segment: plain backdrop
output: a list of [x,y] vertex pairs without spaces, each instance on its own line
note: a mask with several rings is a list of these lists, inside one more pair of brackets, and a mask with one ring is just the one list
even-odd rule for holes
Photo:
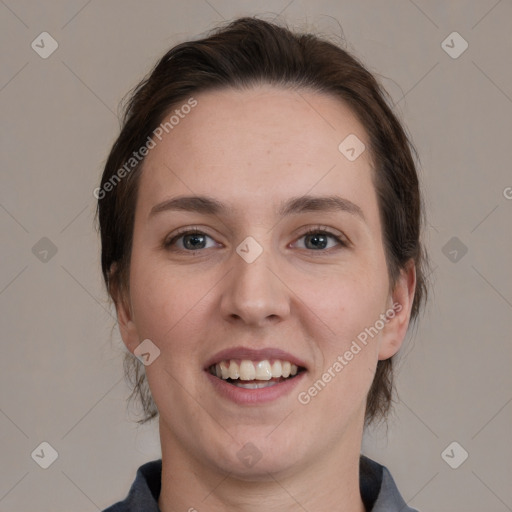
[[[160,457],[157,422],[138,428],[134,411],[126,410],[125,401],[129,391],[122,377],[123,348],[100,277],[98,237],[94,227],[94,194],[107,153],[119,130],[118,103],[168,48],[237,16],[256,14],[342,41],[385,85],[419,152],[429,223],[424,237],[431,255],[433,288],[430,303],[416,330],[409,335],[399,363],[398,382],[399,401],[387,427],[367,432],[362,451],[389,467],[406,501],[422,511],[504,512],[512,509],[512,444],[510,440],[512,413],[512,314],[512,175],[511,168],[512,116],[512,3],[508,0],[457,1],[433,0],[341,1],[268,0],[259,2],[223,0],[154,1],[2,0],[0,4],[2,147],[0,202],[1,255],[0,280],[1,333],[0,384],[0,511],[95,512],[125,497],[139,464]],[[46,470],[39,466],[37,454],[52,455],[48,442],[58,457]],[[201,496],[196,509],[209,510]]]

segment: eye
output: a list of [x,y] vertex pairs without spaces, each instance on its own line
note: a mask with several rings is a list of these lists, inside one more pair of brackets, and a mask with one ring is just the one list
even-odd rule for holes
[[189,230],[183,231],[175,235],[165,242],[165,248],[171,250],[192,251],[214,247],[218,245],[210,236],[198,230]]
[[337,235],[323,229],[316,228],[307,231],[295,242],[295,246],[301,249],[305,249],[319,251],[330,249],[337,246],[346,246],[347,244]]

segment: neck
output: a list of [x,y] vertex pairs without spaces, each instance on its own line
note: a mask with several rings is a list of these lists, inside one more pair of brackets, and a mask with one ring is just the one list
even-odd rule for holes
[[316,511],[333,510],[341,512],[365,512],[359,489],[359,460],[362,437],[362,428],[349,435],[344,435],[342,440],[316,459],[300,468],[292,468],[282,472],[270,473],[251,481],[239,478],[233,474],[224,474],[195,460],[173,439],[161,424],[160,429],[162,449],[162,486],[159,501],[159,507],[162,512],[181,510],[192,512],[206,510],[210,512],[257,512],[264,508],[266,512],[284,512],[300,510]]

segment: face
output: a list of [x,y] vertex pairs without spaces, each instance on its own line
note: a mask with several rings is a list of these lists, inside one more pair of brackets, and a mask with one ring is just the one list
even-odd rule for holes
[[296,92],[264,86],[245,91],[223,90],[196,95],[197,106],[154,147],[146,158],[138,192],[133,237],[129,296],[117,304],[122,337],[132,353],[143,340],[149,339],[161,353],[145,370],[159,412],[162,448],[172,447],[173,457],[252,479],[265,473],[302,471],[351,449],[359,453],[366,398],[379,359],[390,358],[399,348],[407,328],[414,287],[414,270],[404,273],[394,289],[390,289],[369,150],[351,161],[337,147],[351,133],[368,147],[366,131],[346,105],[331,96],[306,91]]

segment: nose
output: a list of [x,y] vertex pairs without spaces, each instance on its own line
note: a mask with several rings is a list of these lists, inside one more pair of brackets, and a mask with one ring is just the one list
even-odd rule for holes
[[277,323],[284,320],[290,313],[290,292],[275,270],[270,269],[271,258],[268,251],[264,250],[262,254],[254,261],[249,263],[237,254],[233,254],[233,267],[226,277],[220,304],[221,312],[224,319],[231,323],[237,323],[262,327],[272,323]]

